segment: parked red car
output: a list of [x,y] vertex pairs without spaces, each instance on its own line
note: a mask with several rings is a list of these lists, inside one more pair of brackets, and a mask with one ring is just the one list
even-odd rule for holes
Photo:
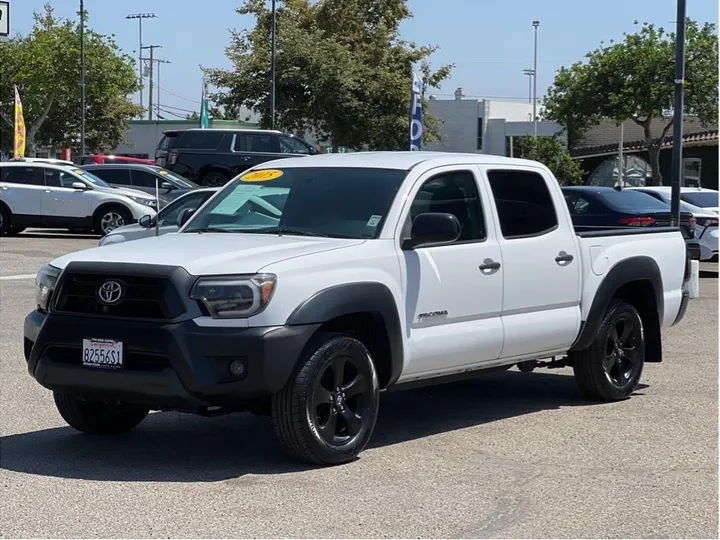
[[115,163],[136,163],[150,165],[155,165],[155,161],[148,159],[136,158],[124,156],[108,155],[102,155],[94,154],[92,155],[79,156],[75,158],[74,163],[78,165],[93,164],[102,164],[106,163],[110,164]]

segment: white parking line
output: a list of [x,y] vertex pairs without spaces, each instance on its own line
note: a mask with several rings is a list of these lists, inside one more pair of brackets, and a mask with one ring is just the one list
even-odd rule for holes
[[20,274],[18,275],[0,276],[0,281],[19,280],[30,279],[34,279],[36,276],[36,274]]

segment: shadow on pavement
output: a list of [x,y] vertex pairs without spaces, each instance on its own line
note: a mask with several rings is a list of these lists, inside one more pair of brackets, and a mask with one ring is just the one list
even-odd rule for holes
[[29,230],[9,238],[28,239],[32,238],[37,239],[99,239],[101,235],[91,232],[82,232],[72,233],[62,229],[56,230]]
[[[81,434],[68,427],[55,428],[3,437],[0,441],[0,468],[30,474],[101,481],[176,482],[209,482],[230,479],[249,474],[281,474],[311,469],[288,458],[277,445],[270,419],[238,413],[213,419],[174,413],[154,413],[131,433],[115,436],[95,437]],[[482,375],[470,380],[411,390],[382,394],[380,416],[369,447],[374,448],[396,444],[427,436],[561,407],[592,405],[579,394],[573,377],[569,375],[510,371],[505,373]]]

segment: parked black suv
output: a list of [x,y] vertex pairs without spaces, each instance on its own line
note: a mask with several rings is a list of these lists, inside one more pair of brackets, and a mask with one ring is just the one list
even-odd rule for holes
[[251,129],[196,129],[166,131],[156,150],[155,159],[157,164],[201,185],[211,187],[221,186],[245,170],[260,163],[281,158],[318,154],[317,150],[302,139],[279,131]]

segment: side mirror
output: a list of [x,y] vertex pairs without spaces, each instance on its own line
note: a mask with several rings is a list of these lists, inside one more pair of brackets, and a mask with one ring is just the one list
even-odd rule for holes
[[160,185],[159,187],[168,191],[170,191],[174,189],[174,185],[172,183],[165,181],[163,181]]
[[460,237],[461,231],[461,227],[458,220],[454,215],[447,213],[422,213],[415,218],[412,224],[411,233],[411,238],[404,241],[402,245],[402,250],[410,250],[423,245],[439,245],[451,243],[455,241]]
[[87,185],[82,182],[78,181],[74,181],[71,185],[72,189],[84,191],[88,189]]
[[176,221],[178,228],[181,228],[190,218],[194,213],[197,209],[195,208],[186,208],[180,212]]
[[314,147],[310,147],[310,155],[316,155],[320,152]]
[[138,221],[138,223],[141,227],[149,229],[155,225],[155,220],[153,216],[147,215],[143,215]]

